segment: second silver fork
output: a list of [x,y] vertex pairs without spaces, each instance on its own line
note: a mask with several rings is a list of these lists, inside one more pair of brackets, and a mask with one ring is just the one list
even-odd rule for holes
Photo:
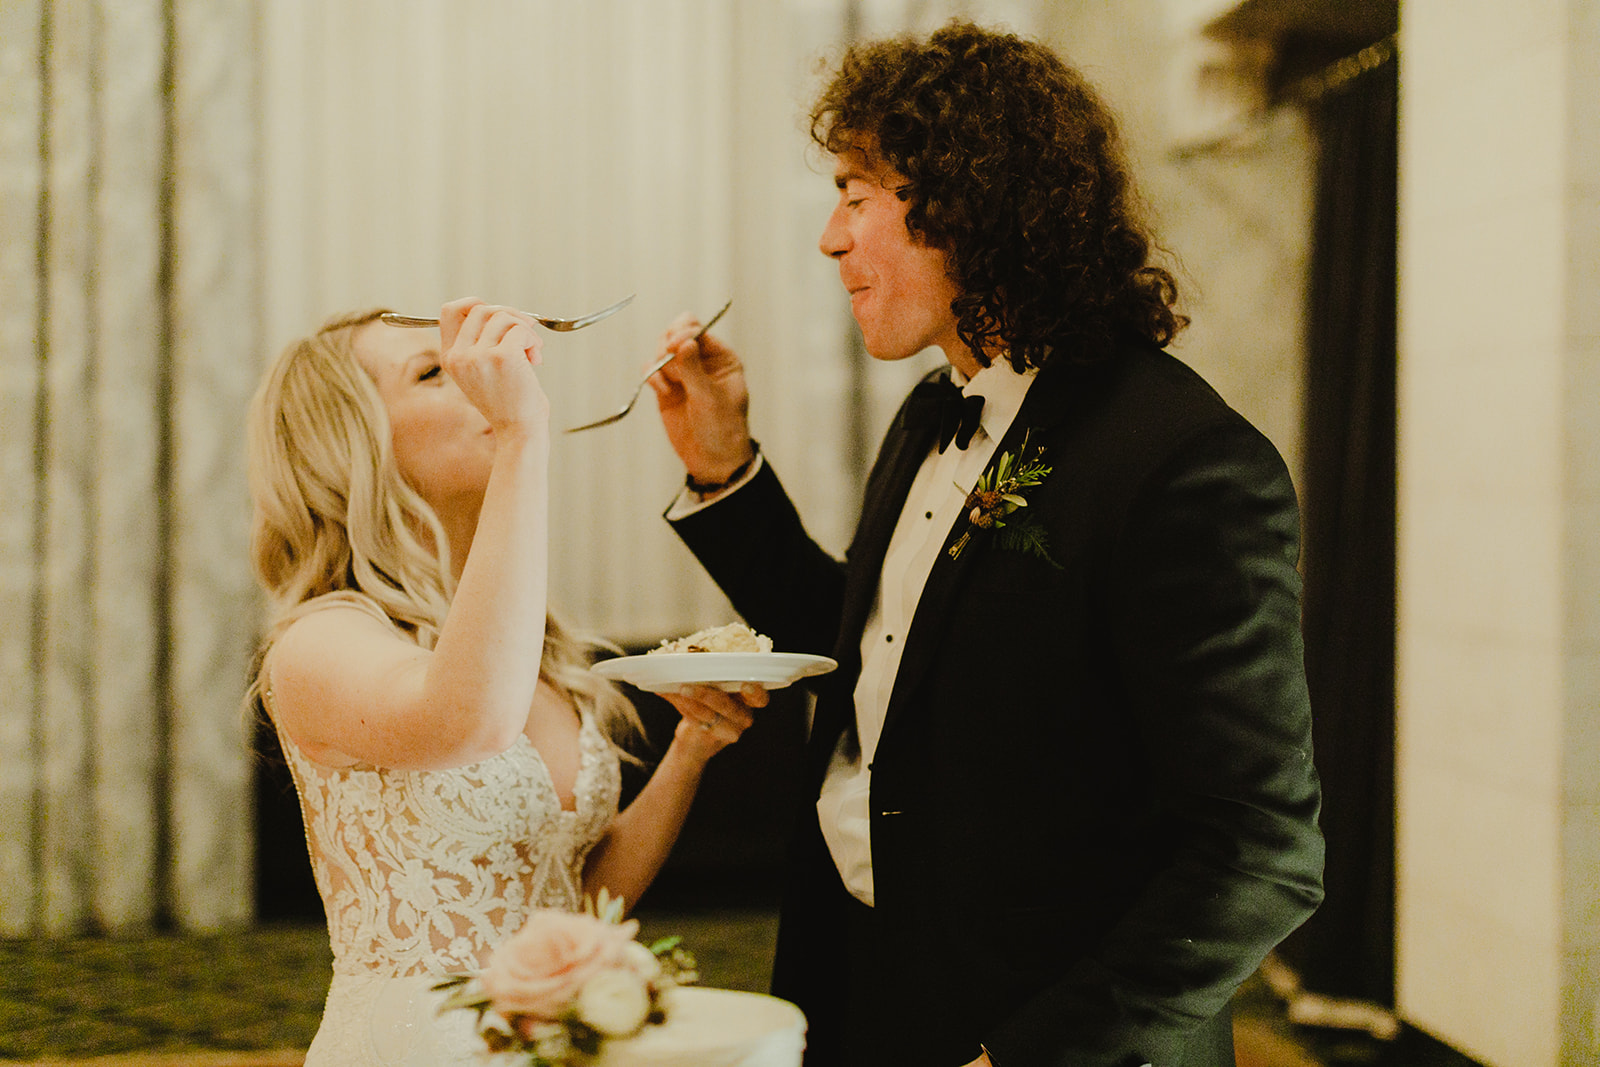
[[[676,349],[659,359],[646,370],[630,398],[617,412],[592,422],[567,429],[565,433],[575,433],[612,424],[619,421],[631,412],[649,379],[675,358]],[[689,340],[698,341],[727,312],[732,302],[731,297]]]
[[[630,295],[610,306],[577,318],[558,318],[529,313],[535,320],[548,329],[558,332],[570,332],[605,319],[625,307],[633,301],[635,294]],[[391,312],[382,314],[379,319],[387,325],[412,328],[436,327],[440,321],[436,318],[409,316]]]

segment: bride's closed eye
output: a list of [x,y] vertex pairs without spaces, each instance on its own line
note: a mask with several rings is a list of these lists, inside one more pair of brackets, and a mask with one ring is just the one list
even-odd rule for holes
[[440,377],[441,367],[437,364],[433,364],[423,367],[417,378],[419,382],[426,381]]

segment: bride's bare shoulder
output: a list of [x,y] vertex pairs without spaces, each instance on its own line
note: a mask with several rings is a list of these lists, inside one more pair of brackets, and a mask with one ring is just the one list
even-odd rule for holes
[[388,687],[384,683],[427,656],[425,651],[405,638],[389,620],[357,604],[336,601],[302,614],[285,627],[265,654],[263,677],[271,695],[270,710],[276,722],[308,756],[328,766],[343,766],[359,761],[350,735],[372,720],[374,699]]

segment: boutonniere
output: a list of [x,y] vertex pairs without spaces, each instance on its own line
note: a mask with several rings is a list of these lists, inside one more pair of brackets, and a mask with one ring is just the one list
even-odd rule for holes
[[1036,448],[1031,458],[1028,453],[1029,431],[1017,453],[1003,452],[998,461],[982,474],[963,504],[968,526],[949,549],[950,558],[958,558],[977,531],[994,529],[997,547],[1035,555],[1061,570],[1061,566],[1048,553],[1048,534],[1042,523],[1026,515],[1019,520],[1013,517],[1017,511],[1028,506],[1026,494],[1042,483],[1053,469],[1043,463],[1044,448]]

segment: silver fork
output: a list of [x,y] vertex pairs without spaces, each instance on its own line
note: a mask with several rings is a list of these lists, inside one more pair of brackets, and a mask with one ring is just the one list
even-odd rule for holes
[[[574,433],[608,425],[619,421],[631,412],[649,379],[675,358],[676,349],[661,358],[649,367],[643,375],[630,398],[617,412],[592,422],[567,429],[565,433]],[[731,306],[731,298],[689,340],[699,341],[704,335],[725,313]]]
[[[565,319],[528,313],[540,324],[553,331],[560,332],[570,332],[605,319],[623,308],[633,301],[635,295],[630,295],[616,303],[600,310],[577,318]],[[435,318],[411,316],[394,313],[385,313],[380,316],[382,322],[390,326],[423,328],[438,326],[439,320]]]

